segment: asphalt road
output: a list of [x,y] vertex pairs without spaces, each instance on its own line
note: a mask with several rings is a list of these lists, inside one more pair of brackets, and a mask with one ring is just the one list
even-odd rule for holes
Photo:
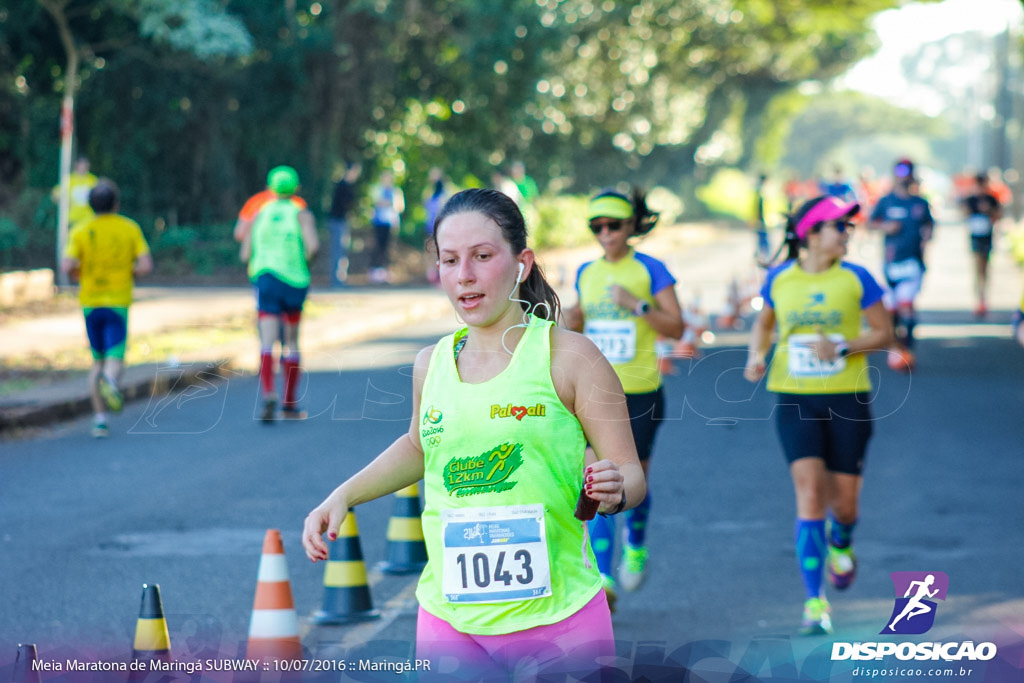
[[[832,642],[876,640],[893,607],[892,571],[942,571],[950,577],[949,594],[939,605],[933,629],[914,640],[995,642],[1000,654],[963,680],[1021,680],[1024,645],[1024,526],[1024,351],[959,310],[926,312],[916,371],[911,377],[893,372],[876,356],[875,436],[870,447],[856,543],[861,569],[852,589],[831,595],[836,632],[832,637],[797,638],[803,594],[792,551],[793,507],[791,487],[771,421],[773,397],[741,379],[744,351],[736,347],[709,348],[699,360],[677,362],[677,373],[667,377],[668,417],[659,434],[651,469],[650,577],[638,592],[621,596],[615,619],[620,680],[683,680],[684,664],[693,680],[856,680],[850,669],[865,662],[829,662]],[[451,329],[452,321],[442,321],[374,342],[306,355],[308,421],[265,426],[256,421],[256,378],[242,376],[126,408],[106,442],[88,439],[88,420],[72,421],[26,439],[0,441],[0,677],[7,681],[18,642],[35,642],[42,660],[127,658],[131,651],[143,583],[159,583],[175,659],[244,657],[263,535],[268,527],[282,530],[304,646],[312,657],[384,656],[412,659],[416,609],[410,577],[384,576],[373,568],[386,554],[386,526],[393,509],[390,497],[358,508],[357,518],[374,604],[384,615],[359,626],[315,628],[307,620],[323,600],[323,566],[307,562],[298,537],[306,512],[407,428],[410,408],[409,367],[416,351]],[[362,673],[353,680],[401,680],[393,674]],[[1008,312],[992,316],[1005,332]]]

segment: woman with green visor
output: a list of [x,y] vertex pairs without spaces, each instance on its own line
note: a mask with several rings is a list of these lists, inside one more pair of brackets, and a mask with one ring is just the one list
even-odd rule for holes
[[[655,432],[664,414],[664,400],[655,344],[657,337],[680,338],[684,329],[681,309],[674,287],[676,281],[662,261],[634,250],[629,238],[649,233],[659,216],[647,208],[644,192],[634,189],[630,198],[614,190],[601,191],[591,200],[588,209],[589,226],[604,251],[603,257],[580,266],[576,280],[579,304],[565,311],[565,323],[571,329],[582,332],[596,344],[617,372],[625,393],[633,436],[645,476],[648,472]],[[644,501],[627,512],[623,554],[618,576],[621,587],[630,592],[638,589],[643,582],[648,554],[645,536],[651,496],[649,489]],[[590,534],[599,569],[603,577],[610,604],[614,603],[616,586],[612,573],[615,527],[614,519],[600,516],[591,522]]]

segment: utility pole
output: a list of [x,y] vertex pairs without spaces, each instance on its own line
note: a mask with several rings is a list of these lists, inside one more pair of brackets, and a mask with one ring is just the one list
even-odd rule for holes
[[1004,172],[1012,167],[1011,145],[1008,136],[1008,129],[1013,118],[1013,96],[1010,89],[1010,61],[1009,57],[1010,29],[1009,24],[1005,31],[995,37],[996,66],[995,71],[996,80],[995,85],[994,107],[995,115],[993,123],[992,150],[992,163]]
[[58,287],[66,287],[70,284],[67,276],[60,266],[68,240],[70,200],[70,177],[74,124],[73,108],[74,100],[72,95],[66,94],[63,100],[60,119],[61,139],[59,178],[60,187],[59,192],[57,238],[56,243],[56,268]]

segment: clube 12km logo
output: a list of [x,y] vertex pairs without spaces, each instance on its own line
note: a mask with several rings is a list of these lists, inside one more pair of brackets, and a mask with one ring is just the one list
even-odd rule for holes
[[[936,571],[921,572],[898,571],[890,573],[895,592],[893,611],[879,635],[921,635],[930,630],[934,624],[939,602],[946,599],[949,586],[949,578],[944,572]],[[931,642],[833,642],[831,660],[881,660],[886,657],[893,656],[900,660],[933,661],[989,661],[998,654],[995,644],[988,642],[975,643],[971,641]]]

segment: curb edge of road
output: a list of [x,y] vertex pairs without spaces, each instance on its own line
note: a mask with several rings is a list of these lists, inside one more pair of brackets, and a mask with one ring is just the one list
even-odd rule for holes
[[[176,367],[155,365],[152,373],[125,384],[121,389],[125,402],[159,396],[213,379],[221,379],[232,373],[230,360],[198,362]],[[88,394],[84,394],[46,403],[7,407],[0,411],[0,434],[22,428],[39,427],[54,422],[75,418],[92,410],[91,400]]]
[[[155,397],[182,390],[194,385],[236,376],[245,369],[239,353],[229,353],[217,360],[192,360],[177,366],[166,364],[153,364],[144,376],[125,382],[121,389],[126,402]],[[366,321],[359,327],[331,332],[320,330],[304,338],[303,351],[312,351],[335,345],[364,342],[381,337],[404,324],[410,324],[436,317],[448,306],[447,299],[440,299],[436,302],[427,302],[417,306],[407,306],[384,316],[375,322]],[[0,407],[0,434],[10,433],[18,429],[38,427],[75,418],[92,411],[91,399],[87,391],[61,399],[35,404]]]

